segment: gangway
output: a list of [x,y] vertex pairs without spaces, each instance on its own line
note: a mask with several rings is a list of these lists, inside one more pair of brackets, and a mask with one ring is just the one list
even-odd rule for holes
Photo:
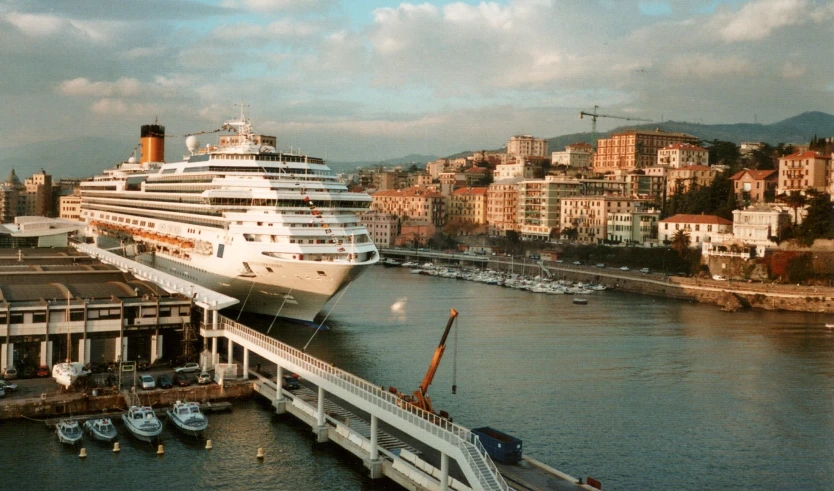
[[[278,371],[276,380],[282,380],[284,369],[294,372],[318,387],[315,413],[314,430],[320,441],[327,441],[327,426],[325,416],[325,392],[370,415],[371,425],[370,465],[380,465],[377,432],[379,421],[383,422],[439,452],[441,456],[441,469],[440,483],[446,484],[449,479],[449,458],[453,459],[461,470],[472,489],[485,490],[506,490],[510,489],[476,435],[466,428],[416,407],[407,405],[403,407],[397,396],[374,384],[268,336],[220,315],[217,323],[203,324],[201,334],[207,338],[225,338],[230,342],[228,346],[231,355],[233,343],[243,347],[244,366],[248,366],[249,352],[255,353],[264,359],[276,364]],[[283,402],[283,392],[278,389],[275,401],[279,407]],[[440,489],[449,489],[442,484]]]

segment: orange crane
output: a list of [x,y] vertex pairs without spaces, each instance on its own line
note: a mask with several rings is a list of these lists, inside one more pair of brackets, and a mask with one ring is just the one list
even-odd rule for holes
[[592,133],[596,134],[596,128],[597,118],[603,117],[604,118],[609,118],[626,120],[641,121],[650,122],[650,119],[645,119],[641,118],[620,116],[601,114],[597,113],[599,106],[595,105],[592,113],[582,111],[579,113],[579,117],[581,120],[585,116],[591,117],[592,121]]
[[[389,391],[396,394],[403,401],[409,405],[426,411],[430,413],[435,413],[430,398],[427,393],[428,388],[431,384],[438,368],[446,347],[446,341],[454,321],[459,314],[455,309],[451,309],[449,318],[439,344],[434,353],[432,360],[426,373],[418,389],[411,395],[399,393],[395,388],[390,387]],[[451,420],[448,414],[444,411],[440,411],[437,415]],[[456,386],[453,385],[453,394],[456,390]]]

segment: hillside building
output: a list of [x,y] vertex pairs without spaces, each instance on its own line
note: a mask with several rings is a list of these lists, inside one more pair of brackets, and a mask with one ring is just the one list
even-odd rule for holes
[[731,232],[733,223],[726,219],[713,215],[678,214],[659,221],[658,238],[661,242],[671,242],[674,236],[679,230],[683,230],[687,232],[690,238],[690,247],[694,247],[701,248],[702,242],[721,242],[721,240],[714,241],[714,239]]
[[529,135],[517,135],[510,138],[507,144],[507,153],[509,156],[526,157],[548,157],[548,143],[546,139],[539,139]]
[[672,133],[659,130],[650,131],[642,130],[631,130],[612,135],[610,139],[598,139],[597,150],[593,157],[593,171],[599,174],[603,174],[619,170],[629,171],[653,166],[657,164],[659,150],[672,144],[679,143],[695,145],[699,142],[699,138],[682,133]]
[[789,194],[795,190],[804,194],[806,190],[811,189],[820,192],[828,192],[830,185],[832,158],[813,151],[805,151],[788,155],[779,159],[777,190],[777,195]]
[[693,165],[676,168],[669,168],[667,172],[667,196],[671,196],[678,193],[684,194],[695,187],[699,188],[710,186],[717,175],[717,171],[708,166],[698,165]]
[[709,151],[698,146],[686,143],[674,143],[658,150],[657,165],[675,168],[697,165],[700,166],[709,166]]
[[736,197],[737,202],[746,204],[763,202],[772,200],[776,192],[778,174],[778,170],[755,170],[745,169],[735,174],[730,178],[733,183],[733,191]]
[[424,221],[439,226],[444,226],[446,218],[446,200],[442,194],[438,192],[417,188],[409,188],[407,189],[378,191],[371,195],[373,202],[371,207],[372,211],[396,215],[401,221],[410,220]]

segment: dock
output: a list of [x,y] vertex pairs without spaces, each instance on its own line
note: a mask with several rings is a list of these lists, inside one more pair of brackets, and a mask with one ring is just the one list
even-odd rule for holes
[[[387,477],[407,489],[424,490],[589,490],[600,489],[530,458],[516,465],[502,465],[494,463],[475,434],[463,426],[406,404],[381,387],[232,320],[218,315],[216,322],[202,325],[201,334],[212,342],[212,352],[217,352],[219,341],[224,340],[228,351],[228,373],[239,373],[242,378],[252,380],[254,391],[270,401],[277,414],[288,414],[309,425],[316,441],[334,443],[361,459],[371,478]],[[275,365],[268,377],[248,369],[250,352]],[[285,375],[290,373],[300,376],[301,388],[290,391],[277,386]],[[231,356],[235,345],[243,348],[243,370],[238,371]]]

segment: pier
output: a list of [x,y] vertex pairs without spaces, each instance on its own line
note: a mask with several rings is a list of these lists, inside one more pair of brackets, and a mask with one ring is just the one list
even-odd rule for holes
[[[243,347],[243,366],[248,368],[250,354],[255,354],[275,365],[275,376],[266,377],[246,369],[240,374],[245,379],[251,378],[256,392],[269,399],[278,414],[288,413],[310,426],[318,442],[332,441],[361,459],[373,478],[387,477],[407,489],[446,490],[496,490],[597,489],[528,457],[519,465],[496,465],[489,456],[476,435],[466,428],[436,415],[406,404],[395,395],[372,383],[225,317],[219,315],[216,323],[204,324],[199,332],[207,339],[211,339],[212,351],[217,352],[217,341],[225,337],[231,364],[234,345]],[[288,372],[301,376],[302,388],[292,391],[277,386]],[[510,476],[511,486],[502,474]]]

